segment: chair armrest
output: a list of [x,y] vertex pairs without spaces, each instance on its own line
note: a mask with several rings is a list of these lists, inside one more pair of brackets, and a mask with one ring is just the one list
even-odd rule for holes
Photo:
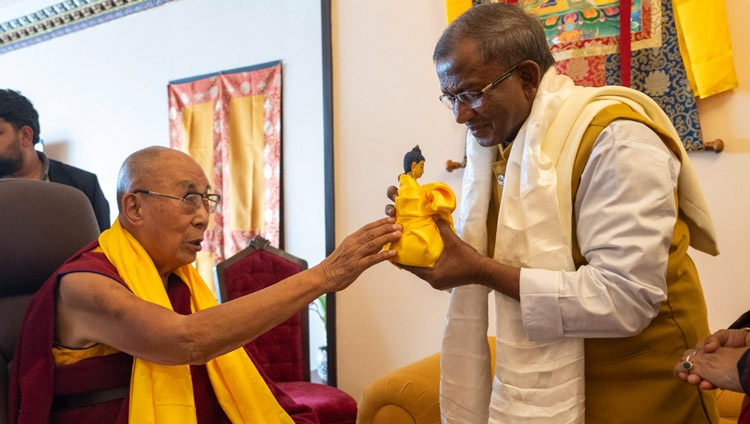
[[434,424],[440,422],[439,390],[440,383],[440,353],[436,353],[415,362],[411,363],[388,374],[371,383],[365,390],[358,406],[358,424]]

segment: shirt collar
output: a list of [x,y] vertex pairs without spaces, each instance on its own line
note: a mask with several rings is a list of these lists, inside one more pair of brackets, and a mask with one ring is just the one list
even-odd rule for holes
[[40,179],[46,181],[50,181],[49,174],[49,160],[45,153],[41,152],[42,151],[37,151],[37,154],[41,161],[42,159],[43,166],[42,175]]

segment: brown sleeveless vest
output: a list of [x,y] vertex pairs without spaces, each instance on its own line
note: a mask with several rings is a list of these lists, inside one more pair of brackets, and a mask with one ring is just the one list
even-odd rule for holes
[[[689,349],[709,335],[706,307],[696,268],[687,253],[690,240],[690,234],[681,210],[676,221],[670,249],[666,275],[668,298],[662,304],[659,312],[648,327],[633,337],[585,339],[586,424],[646,423],[671,424],[719,423],[718,412],[715,405],[715,392],[703,392],[673,376],[672,369],[684,350]],[[574,165],[571,186],[573,201],[576,196],[582,173],[588,161],[594,143],[602,130],[616,119],[627,119],[643,123],[656,132],[668,147],[680,157],[677,143],[662,130],[625,105],[615,105],[603,109],[592,121],[582,138]],[[493,256],[499,205],[503,186],[494,183],[488,218],[488,255]],[[586,263],[580,251],[576,237],[576,216],[572,219],[573,253],[576,269]],[[505,161],[501,160],[493,165],[494,178],[505,173]]]

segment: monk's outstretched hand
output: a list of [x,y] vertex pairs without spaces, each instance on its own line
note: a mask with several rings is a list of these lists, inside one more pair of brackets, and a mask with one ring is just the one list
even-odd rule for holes
[[364,271],[372,266],[395,256],[396,252],[392,250],[383,250],[383,245],[397,241],[402,235],[402,226],[395,223],[395,219],[389,217],[380,219],[368,224],[346,237],[340,245],[325,259],[317,267],[322,273],[328,291],[340,291],[347,287]]

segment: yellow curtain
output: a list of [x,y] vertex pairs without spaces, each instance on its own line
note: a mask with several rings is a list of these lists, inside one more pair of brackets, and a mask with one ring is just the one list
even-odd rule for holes
[[229,224],[231,228],[244,231],[256,231],[263,228],[263,219],[265,184],[263,172],[264,160],[263,107],[265,96],[261,95],[235,98],[230,101],[229,147],[230,170],[237,170],[229,174],[232,197],[234,201],[229,212]]
[[672,0],[681,54],[692,90],[698,98],[703,98],[738,87],[738,81],[735,71],[725,6],[724,0]]
[[[210,185],[215,188],[214,174],[206,171],[213,169],[213,126],[214,116],[212,103],[207,102],[185,107],[182,112],[182,129],[184,136],[184,145],[181,150],[188,152],[201,166],[208,177]],[[210,251],[200,251],[197,256],[195,265],[205,282],[212,282],[213,278],[205,278],[211,276],[213,263],[216,256]],[[208,231],[213,231],[214,221],[212,216],[209,222]]]
[[473,4],[472,0],[445,0],[446,20],[449,25],[456,17],[457,17],[463,13],[469,8],[472,7]]

